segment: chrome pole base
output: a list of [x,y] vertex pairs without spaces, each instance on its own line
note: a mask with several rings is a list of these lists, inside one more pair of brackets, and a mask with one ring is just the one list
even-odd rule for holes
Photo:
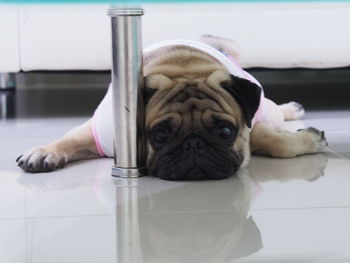
[[15,80],[15,73],[0,73],[0,90],[5,89],[14,89],[16,85]]
[[147,173],[146,169],[144,168],[122,168],[115,166],[113,166],[112,169],[112,176],[122,178],[136,178],[141,176],[145,176]]

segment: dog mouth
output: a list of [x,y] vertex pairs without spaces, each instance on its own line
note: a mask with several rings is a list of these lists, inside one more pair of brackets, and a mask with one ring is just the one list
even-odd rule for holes
[[174,154],[170,156],[165,156],[168,158],[159,158],[151,171],[151,174],[156,177],[167,180],[192,180],[223,179],[233,175],[237,171],[239,167],[241,162],[237,162],[235,158],[221,158],[219,161],[218,158],[212,158],[201,156],[182,156],[180,158]]

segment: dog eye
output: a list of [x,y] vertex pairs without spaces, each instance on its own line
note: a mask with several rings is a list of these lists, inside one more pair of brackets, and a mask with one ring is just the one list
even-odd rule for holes
[[216,132],[219,137],[223,139],[231,139],[235,135],[236,131],[235,127],[231,124],[226,122],[224,122],[217,125],[216,130],[218,132]]
[[153,130],[153,137],[156,143],[160,144],[164,144],[168,139],[170,135],[170,131],[167,129],[163,127],[158,127]]
[[227,126],[224,126],[220,128],[220,132],[219,133],[220,137],[224,138],[222,139],[227,139],[231,137],[233,133],[232,129],[231,128]]

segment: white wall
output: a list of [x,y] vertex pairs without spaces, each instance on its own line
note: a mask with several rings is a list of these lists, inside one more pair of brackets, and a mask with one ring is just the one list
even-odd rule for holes
[[19,50],[18,27],[17,21],[18,19],[18,8],[14,6],[0,6],[0,72],[16,72],[20,70]]
[[[161,40],[175,38],[198,39],[200,35],[208,33],[226,37],[236,40],[240,47],[240,62],[245,67],[312,67],[317,68],[350,66],[350,30],[348,26],[350,22],[350,3],[309,3],[301,4],[279,3],[259,4],[192,4],[144,5],[145,13],[143,17],[143,41],[145,45]],[[15,8],[5,16],[0,16],[0,29],[11,37],[4,42],[0,41],[0,71],[37,70],[56,70],[87,69],[96,70],[109,69],[111,64],[110,33],[110,24],[106,11],[109,5],[49,5],[43,6],[30,5],[19,7],[18,18]]]

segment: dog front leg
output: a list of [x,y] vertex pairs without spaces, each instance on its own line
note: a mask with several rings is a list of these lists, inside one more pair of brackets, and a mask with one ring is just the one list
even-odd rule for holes
[[32,148],[16,159],[18,166],[28,172],[49,172],[61,168],[69,162],[85,159],[95,158],[99,157],[94,141],[90,125],[91,119],[80,126],[71,130],[61,139],[44,146],[39,146]]
[[251,132],[250,139],[251,150],[253,153],[269,155],[273,157],[282,158],[287,158],[294,157],[305,154],[321,152],[327,146],[327,142],[324,136],[324,133],[312,127],[305,129],[299,130],[296,132],[292,132],[284,131],[274,128],[263,122],[261,122],[256,124]]

